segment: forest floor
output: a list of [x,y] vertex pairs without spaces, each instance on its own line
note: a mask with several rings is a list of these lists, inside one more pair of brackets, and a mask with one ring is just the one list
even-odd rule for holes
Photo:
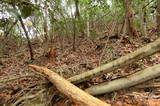
[[[9,45],[8,50],[6,54],[0,58],[0,106],[4,104],[8,105],[16,102],[20,105],[25,104],[29,104],[23,106],[36,106],[29,103],[34,102],[39,98],[37,102],[43,101],[43,106],[52,101],[52,106],[67,106],[72,104],[72,102],[62,95],[57,95],[57,90],[52,90],[48,89],[37,97],[29,98],[25,101],[22,99],[24,96],[29,97],[28,95],[33,95],[35,94],[44,88],[50,87],[48,83],[44,77],[38,74],[28,67],[28,64],[33,64],[43,66],[55,71],[60,75],[66,78],[88,71],[97,67],[101,65],[112,61],[120,57],[132,52],[141,47],[153,41],[158,38],[156,36],[152,36],[145,40],[144,37],[140,36],[131,40],[127,36],[122,39],[122,41],[117,35],[109,37],[100,37],[93,41],[86,38],[82,38],[78,37],[76,43],[76,51],[72,51],[72,41],[68,38],[64,38],[63,47],[65,49],[62,49],[61,39],[57,36],[52,43],[46,43],[42,44],[32,41],[35,56],[35,60],[31,61],[29,59],[29,52],[27,46],[22,46],[19,48],[13,48],[13,44]],[[104,101],[115,106],[158,106],[158,103],[160,103],[160,79],[158,78],[146,82],[140,85],[106,94],[97,97],[103,101]],[[134,73],[143,69],[160,63],[160,53],[158,53],[153,55],[135,62],[130,65],[124,67],[104,75],[94,78],[90,80],[77,85],[79,87],[83,89],[90,87],[90,86],[120,78]],[[56,57],[49,58],[45,56],[46,50],[51,46],[57,48],[56,53]],[[18,99],[21,102],[17,102]]]

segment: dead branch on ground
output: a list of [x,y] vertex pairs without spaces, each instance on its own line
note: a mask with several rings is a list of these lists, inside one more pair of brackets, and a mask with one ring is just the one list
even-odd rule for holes
[[160,64],[153,66],[145,69],[141,71],[135,73],[124,78],[122,78],[108,82],[103,83],[98,85],[93,86],[85,90],[87,92],[92,95],[98,95],[111,92],[117,90],[127,88],[141,83],[146,81],[157,77],[160,76]]
[[73,102],[81,106],[110,106],[110,105],[92,96],[80,89],[74,85],[72,84],[68,81],[61,77],[56,73],[46,68],[37,66],[35,65],[28,65],[31,67],[35,70],[44,74],[45,74],[49,81],[51,81],[61,93],[65,94],[66,96],[72,100],[73,100]]
[[158,39],[152,43],[149,44],[141,48],[140,48],[134,52],[133,52],[115,60],[107,64],[105,64],[94,69],[72,77],[67,80],[75,84],[78,83],[85,81],[92,78],[96,76],[102,75],[102,74],[110,72],[127,65],[132,63],[138,60],[153,54],[159,51],[160,51],[160,38]]

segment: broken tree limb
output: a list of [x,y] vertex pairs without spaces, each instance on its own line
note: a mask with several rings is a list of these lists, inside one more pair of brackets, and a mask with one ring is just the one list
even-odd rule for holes
[[21,102],[25,100],[34,98],[38,96],[46,90],[47,89],[43,89],[41,90],[35,94],[33,95],[27,95],[23,96],[19,99],[13,104],[10,106],[16,106]]
[[67,80],[75,84],[78,83],[85,81],[92,78],[96,76],[103,75],[101,74],[107,73],[122,67],[140,59],[153,54],[159,51],[160,51],[160,38],[158,39],[152,43],[149,44],[141,48],[140,48],[134,52],[131,53],[126,55],[126,56],[121,57],[107,64],[105,64],[94,69],[83,73],[72,77]]
[[121,89],[130,87],[146,81],[154,78],[160,76],[160,64],[153,66],[145,69],[141,71],[137,72],[134,74],[128,76],[124,78],[122,78],[108,82],[107,82],[97,85],[91,87],[86,89],[85,91],[92,95],[98,95],[111,92],[116,90],[120,90]]
[[110,105],[92,96],[80,89],[74,85],[70,83],[70,82],[59,76],[59,75],[52,71],[46,68],[34,65],[28,65],[31,67],[35,70],[42,73],[46,75],[47,79],[53,83],[60,92],[64,94],[69,98],[74,101],[77,105],[82,106],[110,106]]

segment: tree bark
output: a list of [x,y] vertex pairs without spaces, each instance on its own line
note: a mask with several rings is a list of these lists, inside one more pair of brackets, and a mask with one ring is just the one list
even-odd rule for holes
[[157,33],[159,37],[160,35],[160,0],[157,0],[157,10],[156,8],[157,12],[156,20],[157,22]]
[[90,26],[89,17],[89,13],[88,15],[86,24],[87,26],[87,37],[90,37]]
[[79,0],[74,0],[76,9],[75,14],[75,19],[78,19],[77,24],[78,26],[79,24],[79,30],[81,33],[82,37],[84,37],[84,32],[83,28],[84,30],[83,26],[82,22],[83,23],[80,15],[79,4]]
[[79,8],[78,3],[79,5],[79,0],[74,0],[76,9],[75,15],[78,19],[79,18],[80,21],[80,15]]
[[76,24],[76,16],[75,19],[72,13],[72,20],[73,32],[73,42],[72,47],[73,51],[76,51],[76,46],[75,48],[76,44],[76,33],[77,29]]
[[145,17],[146,15],[145,16],[146,12],[145,8],[143,8],[145,5],[145,1],[143,0],[142,1],[139,12],[140,19],[141,27],[141,31],[143,36],[146,37],[147,37],[146,26],[146,19]]
[[43,23],[44,35],[46,41],[48,41],[48,29],[47,20],[45,16],[43,16],[44,22]]
[[127,25],[126,29],[127,28],[126,30],[128,34],[134,37],[137,36],[137,32],[134,26],[133,19],[134,14],[133,16],[132,5],[132,0],[123,0],[123,4],[125,9],[125,17],[127,21],[126,20]]
[[110,72],[119,68],[125,66],[134,62],[140,59],[153,54],[159,51],[160,51],[160,38],[158,39],[152,43],[149,44],[141,48],[140,48],[134,52],[131,53],[127,55],[117,59],[107,64],[105,64],[101,66],[87,72],[85,72],[79,75],[74,76],[68,79],[70,81],[74,83],[79,83],[87,80],[92,78],[96,76],[102,75],[102,74]]
[[51,70],[47,69],[48,68],[41,67],[34,65],[28,65],[31,67],[35,70],[44,74],[45,74],[49,81],[51,81],[56,87],[60,92],[64,94],[69,98],[75,103],[79,106],[110,106],[110,105],[88,94],[80,89],[74,85],[72,84],[68,81],[61,77],[57,74]]
[[137,72],[134,74],[128,76],[124,78],[122,78],[108,82],[107,82],[97,85],[91,87],[86,89],[85,91],[92,95],[98,95],[111,92],[114,91],[126,88],[133,86],[146,81],[154,78],[160,76],[160,64],[156,65],[152,67],[150,67],[141,71]]
[[[22,16],[19,16],[19,20],[23,29],[25,33],[25,35],[27,39],[29,49],[30,53],[31,60],[34,60],[34,57],[32,48],[30,39],[25,26],[21,17]],[[16,6],[14,5],[12,5],[15,10],[16,10]]]
[[21,16],[19,20],[25,33],[28,43],[28,45],[30,53],[31,60],[34,60],[34,57],[32,48],[30,39],[24,24],[22,19]]

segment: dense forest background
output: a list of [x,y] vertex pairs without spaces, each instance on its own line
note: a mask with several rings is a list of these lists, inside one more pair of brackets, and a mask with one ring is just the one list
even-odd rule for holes
[[[34,64],[46,67],[53,70],[62,77],[67,78],[92,70],[104,64],[109,64],[113,61],[155,41],[160,37],[160,0],[1,0],[0,3],[0,105],[25,106],[47,106],[51,105],[58,106],[65,106],[72,105],[73,102],[57,92],[45,78],[42,74],[35,73],[27,66],[30,64]],[[133,87],[104,94],[97,97],[101,100],[113,105],[115,103],[117,106],[144,105],[155,106],[152,104],[156,104],[160,103],[159,97],[160,91],[160,81],[157,77],[140,85],[137,85]],[[85,89],[97,84],[110,81],[133,74],[143,69],[156,65],[160,63],[160,55],[159,51],[160,45],[158,42],[155,47],[149,49],[152,53],[146,52],[147,49],[142,49],[144,56],[138,57],[139,60],[131,61],[129,65],[124,65],[118,69],[116,67],[114,72],[105,73],[93,78],[84,82],[77,86],[82,89]],[[152,52],[153,48],[156,50]],[[141,57],[146,57],[142,59]]]

